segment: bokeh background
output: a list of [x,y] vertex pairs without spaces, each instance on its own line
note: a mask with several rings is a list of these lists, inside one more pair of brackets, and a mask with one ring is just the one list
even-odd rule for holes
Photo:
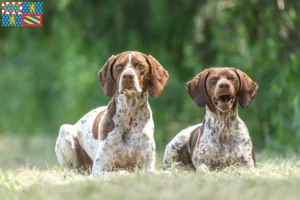
[[155,134],[158,151],[162,151],[173,136],[187,126],[201,122],[204,115],[204,109],[196,106],[187,93],[184,84],[205,68],[215,66],[228,66],[237,68],[245,72],[260,86],[256,97],[248,108],[240,108],[239,113],[249,129],[257,152],[269,154],[285,154],[299,151],[300,145],[300,0],[132,0],[75,0],[55,0],[51,1],[43,1],[43,27],[0,27],[0,134],[29,138],[36,135],[54,140],[62,123],[74,123],[87,112],[96,107],[107,104],[110,99],[105,96],[97,78],[97,73],[110,56],[128,50],[136,50],[154,56],[169,72],[170,78],[166,88],[159,98],[150,98],[156,129]]

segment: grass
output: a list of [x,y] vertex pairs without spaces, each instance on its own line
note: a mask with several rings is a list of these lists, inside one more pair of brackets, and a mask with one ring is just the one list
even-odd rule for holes
[[82,172],[66,170],[56,166],[55,156],[53,150],[55,139],[44,137],[25,138],[15,137],[1,137],[0,142],[0,199],[93,199],[120,199],[124,200],[153,199],[174,200],[179,199],[183,200],[194,199],[241,199],[245,200],[270,199],[274,200],[285,199],[299,199],[300,195],[300,164],[297,156],[293,156],[288,159],[264,158],[258,156],[258,165],[256,169],[250,170],[232,168],[228,168],[220,172],[212,172],[205,174],[172,168],[169,174],[149,174],[138,171],[132,173],[126,174],[111,173],[107,175],[99,177],[93,177]]

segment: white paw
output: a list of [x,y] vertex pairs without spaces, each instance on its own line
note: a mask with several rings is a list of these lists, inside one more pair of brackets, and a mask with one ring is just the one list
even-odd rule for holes
[[92,172],[92,176],[101,176],[106,174],[107,173],[103,171],[99,171],[93,170]]
[[163,171],[153,170],[148,170],[147,172],[149,173],[161,175],[159,174],[170,174],[170,172],[169,171],[161,170]]
[[115,173],[118,174],[124,175],[125,174],[129,174],[129,172],[125,170],[119,170]]
[[202,164],[198,166],[197,165],[196,171],[202,173],[208,173],[209,171],[209,169],[206,165]]

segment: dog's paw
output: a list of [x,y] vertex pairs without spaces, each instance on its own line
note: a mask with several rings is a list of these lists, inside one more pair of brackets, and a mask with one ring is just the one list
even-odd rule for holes
[[210,171],[208,167],[206,165],[202,164],[198,166],[197,165],[196,171],[202,173],[208,173]]
[[170,172],[165,170],[148,170],[147,172],[151,174],[155,174],[159,175],[164,174],[170,174]]
[[125,170],[118,170],[116,173],[116,174],[125,175],[129,174],[129,172]]
[[92,171],[91,175],[94,176],[102,176],[106,174],[108,172],[100,171],[94,171],[96,170]]

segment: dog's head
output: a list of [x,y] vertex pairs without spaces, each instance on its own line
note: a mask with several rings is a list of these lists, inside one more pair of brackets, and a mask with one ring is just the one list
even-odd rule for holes
[[200,73],[194,78],[186,84],[187,89],[189,94],[198,106],[203,107],[207,105],[211,111],[215,111],[226,112],[236,107],[238,101],[242,107],[247,107],[255,96],[258,88],[258,84],[251,80],[246,74],[241,71],[237,69],[231,68],[209,68]]
[[111,97],[117,92],[118,93],[127,95],[131,96],[147,91],[151,94],[149,95],[156,97],[160,95],[164,88],[167,82],[169,77],[168,73],[157,60],[150,55],[146,55],[139,52],[132,51],[128,51],[117,55],[112,55],[107,61],[99,72],[98,75],[99,80],[105,92],[106,96]]

